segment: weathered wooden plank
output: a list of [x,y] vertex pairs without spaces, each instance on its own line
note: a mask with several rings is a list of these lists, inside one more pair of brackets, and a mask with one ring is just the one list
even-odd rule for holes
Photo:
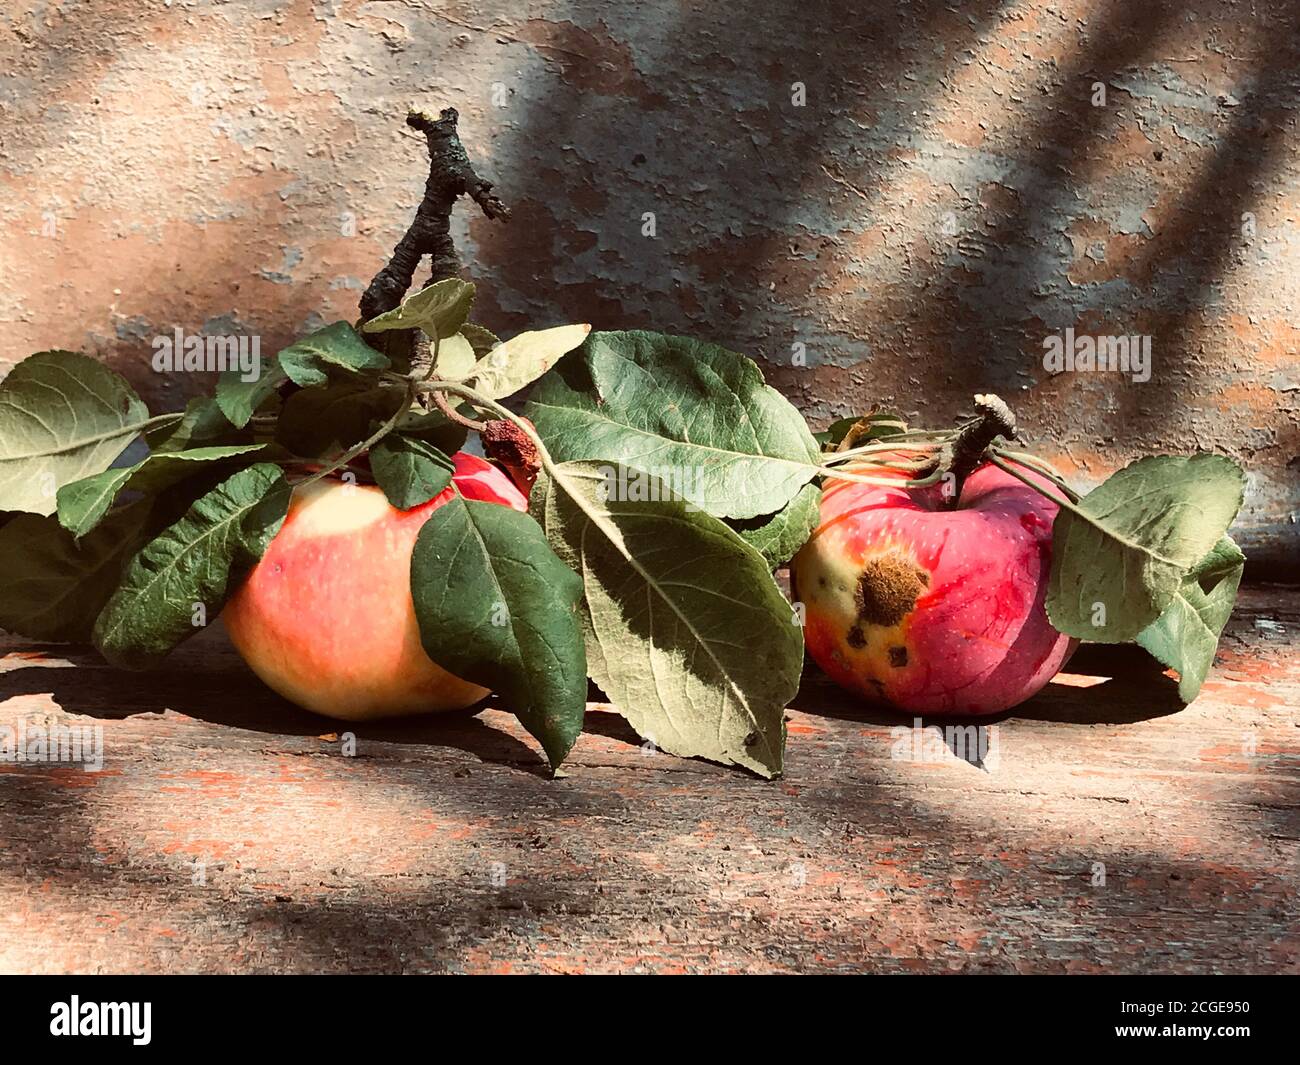
[[103,726],[106,765],[100,774],[65,765],[0,764],[0,970],[45,972],[368,971],[1300,971],[1300,732],[1300,591],[1265,587],[1245,591],[1203,697],[1179,712],[1171,681],[1139,654],[1088,647],[1045,694],[998,722],[981,769],[940,746],[917,757],[897,717],[853,702],[811,675],[790,712],[788,775],[778,783],[645,749],[617,716],[595,705],[563,780],[546,780],[537,747],[505,712],[360,728],[355,758],[343,756],[337,725],[297,711],[263,689],[215,632],[185,647],[158,674],[120,674],[86,654],[7,641],[0,665],[0,725],[56,719]]

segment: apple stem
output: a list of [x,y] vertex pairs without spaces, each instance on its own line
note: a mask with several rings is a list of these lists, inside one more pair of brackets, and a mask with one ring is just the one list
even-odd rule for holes
[[[421,389],[420,394],[431,398],[434,404],[440,412],[452,422],[472,431],[482,432],[488,423],[470,418],[463,415],[452,407],[444,392],[440,390],[433,390]],[[440,379],[425,380],[424,384],[432,383]]]
[[1006,403],[995,394],[976,394],[973,400],[977,417],[961,426],[955,438],[941,450],[936,470],[941,476],[952,475],[951,492],[947,499],[948,508],[956,508],[960,500],[964,482],[979,465],[988,460],[987,452],[991,444],[999,437],[1014,439],[1016,431],[1015,417]]

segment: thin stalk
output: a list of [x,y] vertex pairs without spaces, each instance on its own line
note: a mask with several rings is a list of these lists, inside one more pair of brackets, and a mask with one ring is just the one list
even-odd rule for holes
[[[178,422],[184,418],[184,412],[172,412],[166,414],[158,415],[150,418],[139,427],[140,431],[159,425]],[[118,435],[115,433],[111,433],[107,435]]]
[[416,387],[414,382],[409,382],[407,392],[407,399],[384,425],[370,437],[347,451],[331,465],[297,482],[293,487],[303,487],[320,480],[348,464],[380,441],[394,429],[404,415],[409,412],[410,403],[414,398]]
[[941,446],[941,442],[937,441],[931,443],[890,443],[880,442],[862,446],[841,452],[834,452],[827,455],[826,461],[835,463],[847,461],[867,455],[885,452],[917,452],[928,454]]
[[855,474],[838,468],[821,466],[823,467],[814,467],[821,476],[857,483],[891,487],[914,488],[927,487],[941,481],[943,477],[943,470],[937,470],[921,479],[888,479]]
[[[431,396],[435,405],[442,414],[452,422],[470,430],[481,432],[485,427],[485,422],[466,417],[452,407],[441,390],[423,393]],[[427,377],[424,383],[428,383]]]
[[997,454],[990,452],[986,456],[989,461],[1000,469],[1024,483],[1061,508],[1069,511],[1083,518],[1092,524],[1096,524],[1093,520],[1077,508],[1067,499],[1062,498],[1056,495],[1000,459]]
[[435,333],[432,339],[432,345],[429,358],[429,364],[421,382],[426,382],[431,379],[435,371],[440,350],[440,338],[439,334]]
[[1046,478],[1068,495],[1072,500],[1076,501],[1081,497],[1064,480],[1059,473],[1047,463],[1029,454],[995,447],[992,452],[1002,458],[1017,463],[1030,469]]
[[498,418],[510,421],[520,428],[537,447],[539,456],[548,470],[554,467],[555,463],[537,432],[523,419],[500,404],[483,396],[470,387],[460,383],[440,379],[418,384],[416,391],[441,393],[459,396],[477,408],[495,414]]
[[1077,502],[1080,497],[1079,493],[1075,492],[1054,469],[1031,456],[1023,455],[1023,453],[1011,452],[994,447],[989,454],[990,461],[994,455],[1029,469],[1046,479],[1058,488],[1073,502]]

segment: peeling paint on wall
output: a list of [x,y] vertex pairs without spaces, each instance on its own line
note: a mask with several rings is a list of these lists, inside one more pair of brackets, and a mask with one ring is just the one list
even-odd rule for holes
[[[158,409],[177,406],[204,383],[153,374],[148,340],[177,326],[258,332],[269,351],[311,326],[355,314],[357,295],[404,229],[424,181],[424,145],[401,125],[407,104],[458,107],[466,146],[515,211],[507,226],[461,211],[455,225],[467,273],[480,283],[480,319],[500,333],[572,320],[700,335],[752,354],[816,424],[881,403],[928,423],[949,423],[979,390],[998,390],[1014,405],[1031,436],[1083,488],[1145,451],[1224,450],[1251,471],[1242,537],[1258,557],[1296,564],[1300,502],[1300,141],[1300,12],[1287,1],[937,0],[868,4],[807,0],[794,20],[781,4],[572,0],[243,2],[50,2],[0,16],[0,368],[44,347],[85,349],[121,369]],[[1146,384],[1119,374],[1047,373],[1042,341],[1069,328],[1081,334],[1151,336],[1154,365]],[[655,212],[656,237],[642,236],[643,213]]]

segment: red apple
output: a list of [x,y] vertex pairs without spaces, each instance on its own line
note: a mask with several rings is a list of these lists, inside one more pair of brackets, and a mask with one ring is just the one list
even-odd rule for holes
[[[272,689],[302,707],[339,719],[356,720],[464,708],[487,696],[488,690],[453,676],[431,660],[422,649],[410,587],[410,559],[422,523],[454,495],[451,486],[426,503],[404,512],[391,505],[380,488],[327,478],[294,491],[285,522],[263,556],[221,615],[234,645],[255,673]],[[481,458],[457,452],[453,480],[463,497],[527,510],[527,501],[506,475]]]
[[[819,526],[791,566],[796,593],[805,606],[805,646],[820,668],[841,686],[907,711],[943,714],[991,714],[1014,706],[1038,692],[1064,665],[1076,643],[1051,627],[1045,608],[1056,505],[993,465],[983,465],[966,479],[956,508],[947,506],[941,485],[921,489],[832,481],[825,487]],[[880,476],[878,467],[858,467],[858,472]]]

